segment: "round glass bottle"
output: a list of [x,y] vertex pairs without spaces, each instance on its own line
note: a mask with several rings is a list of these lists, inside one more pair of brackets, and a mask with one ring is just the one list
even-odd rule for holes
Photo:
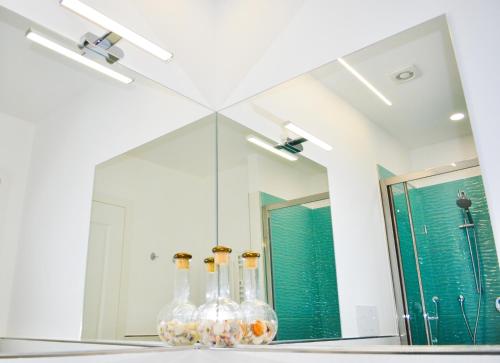
[[239,343],[242,335],[241,316],[239,305],[230,298],[229,271],[229,266],[231,249],[223,246],[218,246],[213,248],[216,279],[215,288],[212,295],[206,294],[211,299],[203,305],[198,311],[198,329],[200,336],[200,342],[205,345],[216,347],[233,347]]
[[171,303],[167,304],[159,313],[157,321],[157,328],[158,334],[161,340],[172,346],[189,345],[196,343],[198,339],[197,326],[195,319],[196,307],[189,300],[190,291],[189,278],[189,271],[191,255],[184,252],[174,254],[173,261],[175,265],[174,280],[174,297]]
[[211,256],[204,259],[205,271],[206,271],[205,278],[205,300],[203,304],[199,306],[196,312],[196,320],[198,324],[199,318],[200,314],[205,308],[205,307],[215,299],[217,290],[217,275],[215,269],[214,257]]
[[263,344],[268,344],[273,340],[276,335],[278,327],[277,316],[275,312],[270,305],[259,299],[259,263],[260,253],[252,251],[248,251],[242,254],[243,262],[243,270],[244,300],[240,306],[243,318],[243,336],[241,342],[243,344],[252,344],[256,345]]

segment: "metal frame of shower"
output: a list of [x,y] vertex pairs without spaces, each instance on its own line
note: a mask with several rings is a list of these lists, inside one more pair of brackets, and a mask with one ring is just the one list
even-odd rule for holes
[[304,197],[286,201],[274,203],[264,206],[261,208],[263,231],[263,248],[266,277],[265,276],[266,290],[266,295],[268,303],[275,308],[274,301],[274,290],[272,270],[271,266],[272,254],[270,232],[270,211],[295,206],[331,199],[330,198],[329,192],[325,192]]
[[380,181],[380,185],[388,245],[388,249],[393,282],[393,286],[397,315],[397,321],[399,330],[399,334],[402,344],[411,344],[412,340],[411,331],[411,324],[404,281],[404,275],[400,250],[400,243],[398,234],[396,217],[393,196],[390,189],[397,184],[403,184],[410,227],[413,247],[415,256],[415,263],[417,274],[421,302],[427,343],[428,345],[432,345],[432,333],[428,314],[425,302],[422,282],[418,260],[418,252],[416,244],[416,239],[411,208],[408,191],[408,182],[414,181],[426,178],[478,167],[480,162],[475,157],[474,159],[466,160],[439,167],[428,169],[424,171],[410,173],[405,175],[390,177]]

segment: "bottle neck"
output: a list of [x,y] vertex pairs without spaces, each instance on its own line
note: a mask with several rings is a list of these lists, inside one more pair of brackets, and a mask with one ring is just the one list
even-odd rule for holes
[[254,300],[258,298],[258,278],[259,280],[258,272],[258,268],[244,268],[243,271],[244,293],[244,301],[250,300]]
[[217,265],[217,297],[220,298],[229,298],[230,296],[229,277],[229,263],[225,263]]
[[216,298],[217,294],[217,273],[215,272],[207,272],[206,277],[206,287],[205,298],[206,302],[210,301]]
[[176,268],[174,275],[174,300],[179,301],[188,301],[190,292],[189,281],[189,269],[182,269]]

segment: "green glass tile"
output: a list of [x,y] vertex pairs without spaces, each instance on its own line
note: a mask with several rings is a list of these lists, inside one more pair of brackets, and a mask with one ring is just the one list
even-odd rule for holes
[[[270,211],[270,224],[274,302],[279,321],[278,340],[293,340],[335,338],[341,337],[340,317],[338,301],[338,294],[335,265],[333,236],[330,207],[311,209],[300,205]],[[261,192],[261,202],[265,205],[278,202],[283,200]]]
[[[476,225],[480,258],[481,275],[483,286],[482,308],[479,322],[477,340],[478,344],[500,344],[500,316],[494,306],[494,298],[500,295],[500,274],[488,209],[481,177],[477,176],[419,188],[409,187],[409,195],[419,258],[418,262],[421,272],[425,303],[428,312],[431,316],[435,315],[435,307],[432,301],[433,296],[439,297],[439,322],[431,321],[432,334],[439,344],[471,344],[471,340],[467,332],[458,300],[460,294],[465,295],[465,309],[470,325],[474,325],[478,299],[465,230],[457,228],[464,221],[461,209],[456,206],[457,190],[464,190],[473,203],[471,209]],[[420,301],[418,281],[415,282],[416,270],[408,218],[402,186],[396,186],[394,193],[396,208],[400,210],[397,217],[405,284],[409,305],[418,312]],[[419,323],[411,327],[415,344],[425,344],[425,331]]]

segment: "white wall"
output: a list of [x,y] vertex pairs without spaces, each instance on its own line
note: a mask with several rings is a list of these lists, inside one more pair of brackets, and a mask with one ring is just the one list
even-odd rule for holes
[[[266,94],[260,95],[243,104],[224,110],[223,114],[249,127],[257,125],[256,130],[273,139],[279,138],[280,127],[262,118],[263,111],[277,120],[290,120],[314,134],[319,135],[335,148],[330,152],[325,152],[316,147],[308,146],[304,154],[328,168],[329,189],[331,194],[333,227],[342,329],[342,334],[344,338],[360,336],[356,307],[369,305],[376,307],[378,324],[376,335],[397,335],[395,316],[395,310],[378,181],[377,164],[381,164],[396,172],[406,172],[410,166],[409,154],[407,149],[343,100],[332,93],[319,82],[308,76],[303,76],[275,88]],[[307,124],[307,120],[315,120],[315,124]]]
[[454,162],[475,158],[478,156],[472,135],[458,138],[435,144],[434,144],[411,150],[410,154],[412,170],[417,171],[438,166],[442,166],[450,164]]
[[32,123],[0,113],[0,336],[5,335],[9,313],[9,306],[15,267],[16,255],[21,224],[21,220],[31,155],[31,151],[35,127]]
[[[234,89],[223,103],[217,104],[218,110],[312,69],[437,16],[446,14],[449,22],[459,68],[481,162],[487,195],[490,202],[494,234],[500,236],[500,193],[500,189],[494,187],[500,179],[500,166],[495,160],[500,151],[497,137],[500,127],[497,121],[500,105],[496,100],[500,78],[500,74],[484,71],[494,69],[500,61],[500,50],[483,44],[495,44],[499,35],[498,19],[500,15],[500,4],[495,0],[483,0],[476,2],[465,0],[422,0],[409,13],[407,1],[386,0],[368,2],[361,0],[304,0],[301,5],[293,2],[289,11],[281,11],[288,14],[288,19],[280,19],[280,26],[272,31],[274,39],[266,49],[259,51],[260,57],[250,64],[246,61],[250,52],[217,52],[217,49],[231,49],[233,44],[241,42],[241,30],[247,22],[220,22],[226,36],[221,38],[207,36],[201,42],[220,41],[216,46],[208,47],[215,52],[207,57],[216,60],[212,63],[215,68],[222,64],[222,70],[216,74],[218,78],[233,76],[238,78],[239,82],[225,79],[221,82],[207,78],[215,90],[220,82],[225,89],[220,94],[226,94],[228,85],[232,84]],[[10,0],[1,0],[1,4],[28,17],[72,39],[78,39],[82,33],[91,27],[88,22],[61,11],[53,1],[45,0],[42,7],[39,0],[22,1]],[[174,89],[188,90],[189,94],[199,96],[180,69],[184,65],[179,63],[179,67],[154,73]],[[141,57],[134,57],[133,62],[137,69],[160,69]],[[241,64],[242,69],[224,73],[224,65]],[[131,14],[124,11],[119,14],[129,21]],[[155,37],[155,33],[150,29],[144,29],[148,35]],[[213,11],[207,11],[203,17],[215,16]],[[256,44],[260,48],[260,42],[245,41],[247,45]],[[500,238],[497,238],[497,251],[500,256]],[[207,58],[206,48],[202,47],[202,56]],[[232,57],[219,62],[216,57]],[[256,37],[265,38],[261,33],[255,33]],[[106,6],[110,6],[109,2],[99,1]],[[213,21],[214,26],[218,26],[219,22]],[[191,58],[200,59],[194,54]]]
[[[120,296],[121,322],[125,328],[125,335],[156,335],[156,318],[161,308],[173,299],[173,278],[174,268],[171,257],[178,251],[187,251],[193,255],[193,262],[191,266],[191,300],[198,305],[203,302],[205,283],[202,259],[211,253],[210,249],[213,244],[214,219],[207,211],[215,209],[214,199],[206,198],[204,206],[202,196],[213,192],[206,178],[184,173],[140,158],[123,156],[100,165],[96,169],[94,185],[94,200],[122,206],[126,209],[125,232],[125,248],[122,259],[122,292]],[[152,261],[149,256],[153,252],[160,257]]]
[[396,0],[386,0],[371,2],[360,0],[308,0],[301,8],[260,59],[251,69],[224,104],[229,105],[302,73],[350,53],[437,16],[446,14],[449,24],[479,157],[481,164],[494,232],[496,236],[497,253],[500,257],[500,193],[500,189],[495,187],[500,182],[500,165],[497,160],[500,150],[498,139],[500,128],[497,115],[500,114],[500,104],[496,98],[500,82],[500,73],[492,73],[485,70],[495,69],[500,62],[500,50],[484,44],[496,44],[500,31],[497,20],[500,16],[500,3],[495,0],[483,0],[476,2],[465,0],[422,0],[408,12],[408,2]]
[[72,101],[62,105],[39,124],[33,147],[31,174],[27,189],[24,218],[19,250],[7,332],[11,336],[66,338],[79,338],[82,314],[87,247],[94,168],[97,164],[186,124],[210,114],[209,110],[171,92],[137,79],[132,85],[124,86],[102,82]]
[[[478,3],[465,0],[422,0],[414,11],[408,12],[408,3],[395,0],[384,0],[375,2],[334,0],[311,0],[306,2],[287,27],[264,55],[251,69],[226,104],[235,102],[303,72],[443,13],[447,13],[451,28],[469,111],[482,168],[495,235],[500,236],[500,189],[494,187],[500,180],[500,166],[497,161],[500,150],[498,139],[500,128],[497,121],[500,108],[497,98],[500,74],[484,70],[495,69],[500,61],[500,50],[484,44],[496,44],[499,33],[498,22],[500,8],[496,0],[484,0]],[[82,288],[84,250],[78,242],[88,231],[77,220],[88,220],[92,168],[96,163],[165,132],[181,124],[202,116],[205,111],[188,112],[185,108],[185,118],[174,117],[171,124],[164,123],[148,114],[140,127],[130,120],[114,130],[117,120],[97,115],[93,121],[89,115],[81,115],[74,130],[69,130],[62,120],[58,126],[55,121],[42,133],[35,152],[36,160],[34,173],[43,185],[38,192],[34,191],[35,181],[30,187],[29,202],[36,207],[29,211],[27,219],[35,228],[23,238],[23,252],[31,251],[38,259],[22,262],[17,278],[19,288],[14,297],[15,312],[12,316],[12,331],[37,336],[77,336],[77,318]],[[47,205],[51,205],[57,216],[69,214],[60,220],[62,230],[43,231],[49,216],[45,213]],[[51,254],[65,256],[48,267],[43,263]],[[74,205],[62,202],[58,189],[71,192],[66,195]],[[57,136],[67,137],[68,152],[61,142],[53,143]],[[53,14],[39,12],[41,20],[49,21]],[[69,288],[62,293],[62,299],[55,299],[61,285]],[[30,318],[40,319],[40,326],[32,327],[29,323]],[[40,9],[35,3],[31,8],[22,10],[37,13]],[[28,291],[27,286],[34,275],[34,291]],[[33,306],[27,303],[35,300],[42,305],[31,310]],[[59,170],[67,170],[66,180],[60,177]],[[106,145],[104,141],[116,137],[116,143]],[[500,255],[500,238],[496,238],[498,255]],[[66,270],[70,271],[67,279],[60,274]],[[164,115],[174,113],[165,106]],[[342,186],[348,186],[347,174]],[[365,221],[373,217],[364,213]],[[86,193],[85,203],[79,196]],[[66,121],[74,119],[70,112]],[[129,113],[133,115],[135,110],[130,106]],[[135,121],[143,118],[136,113]],[[125,107],[127,103],[118,105],[118,109]],[[62,319],[53,320],[59,313]],[[49,311],[41,314],[48,305]],[[62,235],[66,241],[57,240]],[[21,298],[25,292],[28,299]],[[141,98],[145,104],[149,99]],[[174,83],[183,81],[175,78]]]

